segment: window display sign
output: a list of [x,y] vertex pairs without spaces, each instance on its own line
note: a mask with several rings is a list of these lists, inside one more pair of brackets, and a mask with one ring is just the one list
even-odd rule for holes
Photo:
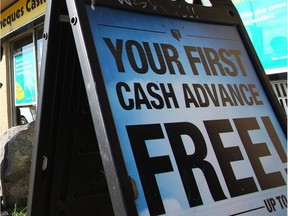
[[138,193],[135,203],[139,215],[221,215],[286,215],[287,211],[287,154],[286,137],[276,117],[266,94],[235,26],[208,24],[152,15],[136,13],[97,6],[94,11],[87,5],[87,11],[102,74],[118,137],[129,176],[135,181]]
[[14,68],[15,90],[15,106],[20,106],[27,105],[36,104],[37,95],[36,84],[36,75],[34,54],[33,50],[33,46],[29,45],[28,45],[24,47],[22,51],[15,54],[14,55]]
[[287,26],[287,0],[262,1],[260,0],[232,0],[239,13],[247,30],[250,37],[263,66],[267,74],[283,72],[288,71],[287,35],[288,31]]

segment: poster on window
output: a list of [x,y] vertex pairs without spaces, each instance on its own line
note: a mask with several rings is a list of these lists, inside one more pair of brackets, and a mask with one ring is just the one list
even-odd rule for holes
[[24,49],[20,52],[14,54],[14,64],[15,96],[15,106],[19,106],[36,104],[37,96],[36,77],[35,62],[33,48],[31,47],[28,49]]
[[267,74],[280,73],[284,72],[288,70],[288,50],[287,39],[288,35],[287,20],[287,0],[275,0],[271,1],[253,0],[232,0],[239,13],[241,17],[255,49],[265,70]]
[[238,31],[235,26],[217,25],[201,23],[99,7],[93,10],[88,6],[87,11],[104,82],[118,137],[129,176],[135,181],[138,193],[135,203],[140,216],[157,215],[211,215],[215,216],[232,215],[286,215],[287,209],[287,141],[247,52]]

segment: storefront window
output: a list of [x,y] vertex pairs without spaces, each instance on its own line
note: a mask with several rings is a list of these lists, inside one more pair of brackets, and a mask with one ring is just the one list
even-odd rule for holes
[[15,40],[11,43],[12,63],[13,77],[12,81],[13,91],[13,102],[14,112],[13,119],[14,125],[20,125],[29,123],[36,120],[36,115],[38,83],[39,74],[41,64],[42,50],[42,40],[41,36],[43,31],[43,26],[26,35],[20,38]]
[[42,37],[43,33],[43,27],[39,27],[41,28],[36,29],[36,35],[37,45],[36,43],[37,49],[37,60],[38,74],[38,78],[40,77],[40,73],[41,63],[42,55],[43,39]]

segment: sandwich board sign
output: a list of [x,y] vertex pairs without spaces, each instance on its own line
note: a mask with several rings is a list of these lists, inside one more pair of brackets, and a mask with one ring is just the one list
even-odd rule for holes
[[[32,215],[44,211],[43,215],[78,215],[80,211],[95,215],[274,215],[287,215],[287,153],[286,118],[275,97],[237,12],[230,1],[202,1],[203,5],[189,3],[185,1],[101,1],[85,3],[81,1],[67,0],[63,7],[68,15],[58,14],[57,19],[53,18],[62,4],[55,1],[48,2],[48,10],[45,23],[46,51],[43,63],[40,101],[41,105],[37,122],[36,140],[31,177],[28,213]],[[66,41],[72,41],[74,55],[64,50]],[[51,54],[56,49],[48,47],[49,43],[59,45],[57,51],[68,56]],[[83,110],[71,115],[76,122],[72,122],[65,110]],[[55,65],[49,65],[57,56],[66,60]],[[57,77],[53,92],[47,84]],[[55,103],[49,107],[54,111],[48,111],[46,99]],[[54,29],[59,21],[59,27],[61,34]],[[54,67],[58,70],[54,75],[50,70]],[[62,94],[65,99],[54,99]],[[83,160],[84,155],[89,155],[90,159]],[[96,199],[101,195],[106,201]],[[41,192],[43,198],[38,199]],[[62,35],[61,41],[57,35]],[[84,143],[91,143],[83,147]]]

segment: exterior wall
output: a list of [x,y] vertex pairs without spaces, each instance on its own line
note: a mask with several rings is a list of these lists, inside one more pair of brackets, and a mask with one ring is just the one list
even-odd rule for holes
[[[15,38],[15,36],[20,35],[25,31],[30,30],[31,26],[35,27],[36,25],[40,23],[45,13],[46,7],[46,0],[36,1],[20,0],[16,1],[8,0],[4,2],[6,6],[11,5],[3,11],[0,10],[0,43],[4,49],[4,54],[1,62],[0,63],[0,81],[3,85],[0,91],[0,135],[6,132],[10,127],[14,126],[14,123],[12,121],[12,115],[15,111],[15,107],[12,106],[11,99],[12,88],[11,77],[12,72],[10,66],[10,59],[9,55],[11,55],[9,49],[11,41],[10,42],[11,38]],[[1,3],[2,0],[0,0],[0,5]]]
[[10,126],[11,128],[11,124],[9,116],[10,116],[10,99],[8,98],[10,94],[9,70],[8,69],[8,43],[3,43],[2,45],[4,49],[4,53],[2,61],[0,63],[0,81],[3,85],[1,89],[0,90],[0,134],[2,134],[7,131]]

